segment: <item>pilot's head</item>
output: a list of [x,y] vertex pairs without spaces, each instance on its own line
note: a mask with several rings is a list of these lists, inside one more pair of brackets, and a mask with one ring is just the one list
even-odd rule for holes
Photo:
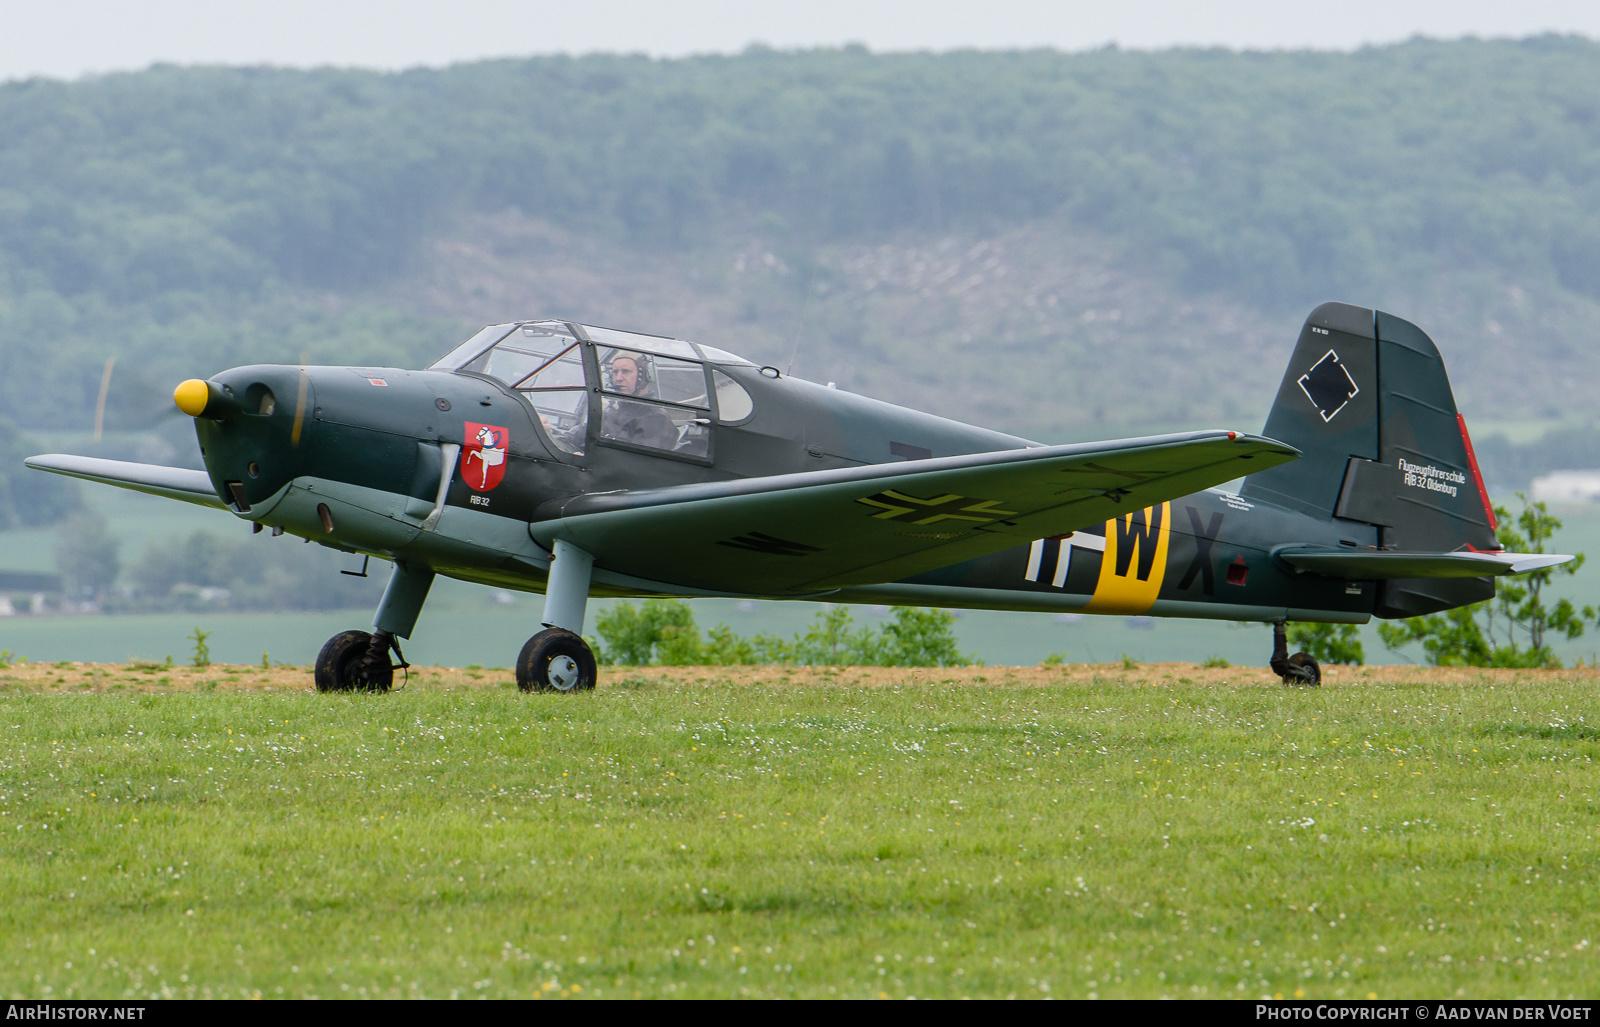
[[640,370],[638,358],[630,355],[620,355],[613,358],[610,364],[611,385],[613,390],[624,395],[641,395],[645,393],[646,385]]

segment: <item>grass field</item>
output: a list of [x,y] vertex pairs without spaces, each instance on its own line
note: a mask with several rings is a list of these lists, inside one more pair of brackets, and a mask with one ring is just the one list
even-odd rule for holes
[[1263,671],[1162,664],[944,670],[608,669],[592,696],[519,695],[504,672],[423,670],[391,696],[317,696],[305,671],[28,664],[0,672],[0,993],[13,997],[464,996],[1239,997],[1592,996],[1600,992],[1596,672],[1333,668],[1321,690],[1286,690]]

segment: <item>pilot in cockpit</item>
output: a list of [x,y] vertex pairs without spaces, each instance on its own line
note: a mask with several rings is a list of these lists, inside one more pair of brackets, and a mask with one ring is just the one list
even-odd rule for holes
[[641,374],[639,358],[632,354],[620,353],[615,355],[607,366],[607,371],[612,391],[625,395],[645,397],[653,397],[654,390],[650,387],[647,375]]
[[[664,410],[659,406],[622,399],[607,400],[608,408],[602,416],[602,435],[621,441],[657,449],[672,449],[678,438],[677,428]],[[625,352],[616,354],[605,367],[612,392],[625,396],[634,396],[644,399],[656,397],[640,356]]]
[[[631,352],[617,352],[602,364],[607,396],[602,411],[600,436],[653,449],[672,451],[678,442],[679,430],[664,408],[655,404],[620,398],[657,399],[657,393],[651,380],[647,358]],[[557,429],[541,411],[541,422],[559,449],[575,455],[582,455],[588,427],[582,422],[564,430]]]

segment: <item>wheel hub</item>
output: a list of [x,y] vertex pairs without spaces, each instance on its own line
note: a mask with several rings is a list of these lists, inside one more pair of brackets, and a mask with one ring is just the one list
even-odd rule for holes
[[581,676],[581,670],[577,662],[565,655],[557,655],[550,660],[547,671],[547,677],[550,684],[555,688],[562,691],[572,690],[579,683]]

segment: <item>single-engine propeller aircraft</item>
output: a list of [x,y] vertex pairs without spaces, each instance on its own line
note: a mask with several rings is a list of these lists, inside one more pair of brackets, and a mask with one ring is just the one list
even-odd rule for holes
[[[60,455],[33,456],[28,466],[230,511],[237,519],[394,564],[371,631],[348,630],[327,641],[314,666],[319,690],[387,689],[436,575],[546,594],[542,622],[515,662],[522,690],[592,689],[596,660],[581,635],[587,598],[597,596],[708,596],[1229,619],[1274,624],[1273,669],[1289,683],[1318,684],[1321,671],[1309,655],[1286,655],[1284,621],[1344,622],[1421,615],[1492,597],[1495,576],[1561,563],[1568,557],[1503,552],[1496,542],[1494,516],[1436,346],[1418,327],[1385,313],[1328,302],[1307,319],[1262,435],[1216,430],[1052,447],[802,381],[708,345],[549,319],[488,326],[425,369],[247,365],[177,386],[176,405],[194,418],[205,471]],[[1213,487],[1242,477],[1237,494]]]

